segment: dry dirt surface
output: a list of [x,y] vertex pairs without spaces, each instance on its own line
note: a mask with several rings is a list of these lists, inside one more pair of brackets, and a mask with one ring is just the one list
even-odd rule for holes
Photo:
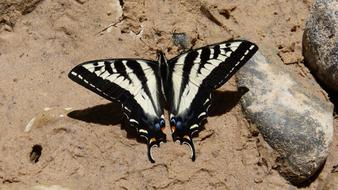
[[[179,53],[179,48],[173,44],[172,35],[176,32],[185,32],[189,37],[188,47],[197,47],[233,38],[244,38],[257,43],[263,53],[272,60],[281,59],[295,72],[307,79],[312,76],[302,64],[301,43],[304,24],[312,4],[311,0],[291,0],[281,1],[275,0],[239,1],[227,0],[198,1],[180,0],[175,1],[161,0],[156,1],[116,0],[54,0],[30,1],[21,1],[25,6],[14,5],[5,7],[6,1],[0,7],[0,132],[0,189],[43,189],[47,187],[58,189],[289,189],[337,189],[337,171],[332,168],[338,164],[338,145],[336,132],[327,162],[321,172],[309,183],[301,187],[293,186],[278,174],[275,167],[275,153],[264,141],[251,124],[244,118],[239,103],[240,93],[233,78],[214,94],[215,100],[205,127],[194,140],[198,157],[194,163],[189,159],[190,153],[187,148],[172,142],[171,138],[154,152],[155,164],[149,162],[146,155],[146,144],[137,138],[134,130],[127,127],[118,105],[107,101],[69,80],[67,76],[70,69],[82,62],[99,58],[134,57],[154,59],[157,48],[164,51],[169,58]],[[337,131],[338,122],[336,118],[335,129]],[[167,128],[166,133],[171,134]]]

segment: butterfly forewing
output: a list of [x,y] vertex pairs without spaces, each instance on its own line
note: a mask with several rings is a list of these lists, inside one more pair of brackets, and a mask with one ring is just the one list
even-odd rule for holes
[[160,94],[158,90],[161,84],[158,72],[158,64],[155,62],[147,60],[121,59],[107,59],[105,60],[98,60],[86,62],[77,66],[69,72],[69,77],[74,81],[109,100],[118,102],[122,105],[124,114],[126,115],[131,125],[135,126],[143,136],[148,137],[149,127],[156,121],[160,119],[163,114],[163,107],[161,99],[162,94]]

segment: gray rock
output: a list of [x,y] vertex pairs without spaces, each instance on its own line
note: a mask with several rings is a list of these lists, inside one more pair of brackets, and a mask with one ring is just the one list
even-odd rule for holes
[[175,45],[184,50],[188,48],[188,36],[184,33],[173,33],[172,37],[174,44]]
[[338,45],[337,41],[338,23],[337,24],[338,16],[338,2],[335,0],[317,0],[315,3],[311,12],[309,20],[307,21],[303,37],[303,53],[305,60],[305,62],[315,75],[321,80],[330,88],[338,91]]
[[280,156],[277,162],[279,165],[279,172],[290,181],[295,184],[300,184],[316,173],[324,163],[328,154],[328,147],[332,140],[333,130],[333,105],[318,94],[314,93],[317,87],[312,84],[306,85],[286,70],[282,63],[273,64],[266,59],[259,51],[238,73],[237,76],[239,86],[244,86],[250,89],[242,98],[241,102],[246,115],[257,127],[260,132],[271,147],[278,152]]

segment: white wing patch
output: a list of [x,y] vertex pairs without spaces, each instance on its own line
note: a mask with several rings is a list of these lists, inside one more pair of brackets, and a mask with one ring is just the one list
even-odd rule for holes
[[183,77],[183,67],[184,61],[186,57],[187,54],[183,55],[178,59],[175,68],[174,66],[173,76],[172,74],[173,90],[173,97],[172,103],[176,109],[177,110],[179,105],[178,104],[179,99],[180,95],[180,91]]
[[[131,71],[130,73],[129,71],[129,76],[132,82],[132,84],[131,85],[125,84],[121,87],[127,90],[132,94],[133,94],[135,99],[147,113],[153,115],[153,116],[157,116],[156,110],[157,110],[162,108],[158,108],[159,104],[155,104],[155,110],[154,108],[150,98],[147,94],[142,87],[141,81],[138,79],[135,73]],[[144,72],[147,79],[147,84],[149,88],[150,92],[150,96],[153,97],[154,101],[159,99],[157,91],[157,80],[155,76],[156,74],[152,69],[148,69],[151,67],[147,67],[145,63],[140,61],[137,61],[141,66]]]
[[188,83],[181,97],[181,101],[179,107],[177,109],[178,113],[182,112],[186,109],[189,108],[193,99],[188,97],[195,97],[196,93],[197,94],[199,87],[194,84],[190,83]]

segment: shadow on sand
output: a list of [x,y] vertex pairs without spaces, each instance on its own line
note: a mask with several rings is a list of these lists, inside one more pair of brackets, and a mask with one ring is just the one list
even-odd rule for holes
[[135,139],[139,142],[143,142],[144,143],[143,139],[138,137],[137,131],[133,128],[128,126],[126,122],[125,116],[122,114],[121,107],[119,103],[111,102],[111,103],[99,105],[80,110],[76,110],[69,113],[68,112],[68,117],[86,122],[104,125],[121,125],[121,129],[126,131],[127,133],[127,138],[131,139]]

